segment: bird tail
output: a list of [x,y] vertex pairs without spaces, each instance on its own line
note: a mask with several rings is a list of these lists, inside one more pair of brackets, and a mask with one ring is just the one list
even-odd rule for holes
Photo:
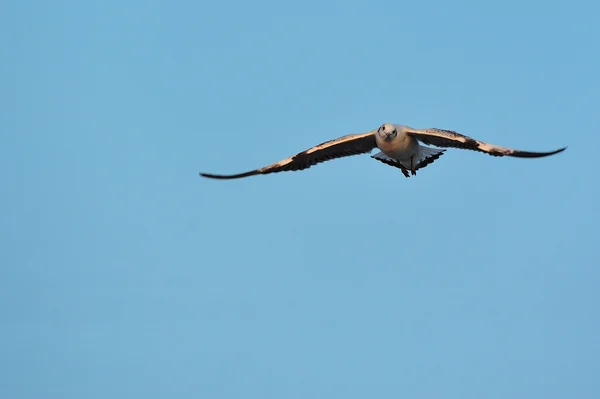
[[389,157],[382,152],[375,153],[377,154],[371,156],[371,158],[378,160],[388,165],[401,169],[402,172],[407,178],[410,177],[409,173],[407,170],[400,161],[397,160]]
[[[415,171],[428,165],[440,157],[445,151],[445,149],[439,149],[423,146],[421,145],[418,152],[413,160],[413,164]],[[405,176],[409,178],[409,172],[411,168],[411,163],[410,159],[404,160],[400,160],[391,158],[381,152],[379,152],[371,156],[371,157],[389,165],[400,168]]]
[[[415,170],[421,169],[437,160],[447,150],[443,149],[434,148],[420,145],[420,150],[415,159],[413,159],[414,164],[416,165]],[[408,167],[410,167],[410,159],[408,162]],[[405,165],[407,163],[403,162]]]
[[[447,150],[441,149],[433,148],[421,145],[419,145],[419,150],[413,158],[412,162],[415,171],[424,167],[432,163],[440,157]],[[397,162],[401,163],[406,169],[411,170],[411,162],[410,158],[407,159],[397,160]]]

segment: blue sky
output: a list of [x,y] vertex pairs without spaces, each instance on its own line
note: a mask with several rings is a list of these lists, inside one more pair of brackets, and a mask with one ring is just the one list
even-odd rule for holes
[[[0,395],[4,398],[399,398],[597,398],[600,394],[599,242],[600,198],[597,170],[600,51],[597,2],[515,1],[494,2],[390,1],[285,2],[123,1],[7,1],[0,4],[0,88],[0,172],[4,188],[0,216]],[[502,159],[454,149],[409,180],[397,170],[364,156],[345,158],[306,170],[225,182],[201,179],[197,172],[235,173],[266,165],[335,137],[372,130],[384,122],[450,129],[493,143],[528,150],[551,150],[568,144],[567,152],[540,160]]]

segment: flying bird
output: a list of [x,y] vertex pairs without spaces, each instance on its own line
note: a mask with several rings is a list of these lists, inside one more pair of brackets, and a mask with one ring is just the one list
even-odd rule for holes
[[482,152],[496,157],[509,156],[523,158],[536,158],[549,156],[564,151],[567,147],[548,152],[534,152],[518,150],[495,145],[480,141],[453,131],[434,128],[418,129],[403,125],[385,123],[375,130],[365,133],[351,134],[332,140],[324,142],[290,157],[270,165],[243,173],[226,175],[203,173],[199,174],[204,177],[218,179],[233,179],[278,172],[303,170],[319,163],[338,158],[349,156],[370,153],[375,147],[381,151],[370,157],[389,165],[399,168],[407,178],[438,159],[446,150],[426,146],[421,143],[438,147],[456,148]]

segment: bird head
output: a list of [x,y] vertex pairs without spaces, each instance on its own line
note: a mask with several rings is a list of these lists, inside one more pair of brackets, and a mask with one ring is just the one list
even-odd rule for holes
[[382,139],[386,140],[390,140],[394,139],[397,135],[398,133],[396,128],[393,124],[389,123],[385,123],[379,127],[377,131],[377,135]]

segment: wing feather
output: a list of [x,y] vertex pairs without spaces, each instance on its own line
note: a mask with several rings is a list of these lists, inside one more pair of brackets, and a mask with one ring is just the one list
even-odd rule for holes
[[295,171],[307,169],[316,164],[330,160],[343,157],[362,154],[371,152],[377,146],[375,132],[373,131],[367,133],[347,135],[336,139],[324,142],[297,154],[273,164],[257,169],[242,173],[229,175],[224,175],[204,173],[200,173],[200,176],[217,179],[233,179],[262,174],[267,174],[288,171]]
[[504,156],[508,156],[524,158],[538,158],[556,154],[565,150],[567,146],[553,151],[545,152],[540,152],[524,151],[500,146],[480,141],[453,131],[433,128],[427,129],[414,129],[410,128],[406,133],[416,138],[423,143],[439,147],[449,147],[477,151],[500,157]]
[[382,158],[384,157],[371,157],[387,165],[395,167],[400,169],[404,175],[405,177],[409,178],[410,176],[408,171],[407,168],[398,161],[395,160],[388,157]]

